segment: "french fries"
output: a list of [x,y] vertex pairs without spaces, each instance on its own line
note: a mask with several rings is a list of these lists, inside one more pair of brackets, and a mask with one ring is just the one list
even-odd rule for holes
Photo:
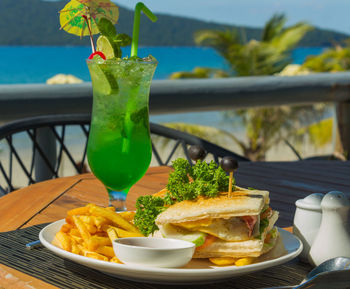
[[53,243],[58,246],[67,251],[87,257],[116,263],[122,263],[115,255],[112,244],[112,241],[117,238],[130,237],[144,237],[133,224],[134,212],[128,212],[116,213],[113,207],[104,208],[93,204],[89,204],[86,206],[73,209],[67,212],[66,220],[66,224],[62,225],[59,232],[57,232]]
[[124,212],[120,212],[119,215],[126,220],[130,222],[132,222],[136,213],[137,212],[131,211],[126,211]]
[[118,236],[116,232],[113,227],[108,227],[106,230],[108,236],[111,242],[114,242],[112,241],[118,238]]
[[92,205],[89,210],[90,214],[94,215],[95,216],[101,216],[109,220],[114,224],[126,230],[133,232],[140,233],[138,229],[123,218],[117,213],[111,211],[111,210],[96,206],[97,205]]
[[132,232],[121,229],[116,227],[112,227],[116,232],[118,237],[122,238],[133,237],[143,237],[143,235],[139,232]]
[[243,266],[251,264],[257,259],[253,257],[238,258],[228,257],[216,257],[214,258],[209,258],[210,262],[211,262],[216,265],[221,266],[228,266],[230,265]]
[[214,258],[209,258],[210,261],[216,265],[221,266],[223,266],[234,265],[237,259],[236,258],[228,257],[212,257]]
[[254,263],[254,261],[257,259],[253,257],[245,257],[247,258],[242,258],[237,260],[235,263],[236,266],[243,266],[248,265]]
[[71,244],[72,242],[70,237],[69,236],[69,235],[62,231],[59,231],[56,235],[56,237],[57,241],[61,244],[62,248],[63,249],[67,251],[71,251]]

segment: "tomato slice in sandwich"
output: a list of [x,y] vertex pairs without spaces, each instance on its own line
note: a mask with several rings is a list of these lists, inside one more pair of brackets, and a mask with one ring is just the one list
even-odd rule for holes
[[196,250],[202,250],[210,245],[215,241],[217,237],[208,234],[206,237],[205,241],[204,242],[201,246],[196,247]]

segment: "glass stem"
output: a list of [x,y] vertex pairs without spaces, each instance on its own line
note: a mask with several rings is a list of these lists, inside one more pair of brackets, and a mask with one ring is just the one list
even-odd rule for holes
[[124,190],[120,191],[115,191],[108,188],[107,189],[109,197],[109,205],[114,207],[116,211],[126,211],[126,199],[129,189]]

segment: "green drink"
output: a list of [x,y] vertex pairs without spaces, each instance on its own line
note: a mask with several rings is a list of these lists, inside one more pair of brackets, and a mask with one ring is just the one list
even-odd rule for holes
[[117,210],[124,210],[126,195],[132,185],[136,183],[145,173],[151,161],[152,151],[149,127],[149,115],[148,111],[149,93],[151,82],[157,63],[153,58],[145,60],[88,60],[88,66],[92,80],[93,92],[93,103],[92,118],[87,152],[89,165],[93,173],[107,188],[111,205],[115,206]]
[[[93,102],[92,117],[87,152],[88,161],[91,169],[95,176],[104,184],[108,191],[110,204],[118,210],[126,210],[125,204],[126,196],[131,186],[135,184],[145,173],[150,164],[152,153],[149,125],[149,92],[152,79],[157,63],[154,58],[150,57],[141,59],[137,55],[141,11],[154,23],[158,19],[142,2],[138,2],[135,7],[133,34],[132,40],[127,34],[117,33],[115,25],[119,16],[118,7],[108,0],[101,1],[70,1],[60,12],[61,29],[78,36],[89,35],[91,44],[92,52],[87,63],[91,75],[93,90]],[[122,47],[131,45],[130,57],[122,58]],[[101,34],[96,42],[97,48],[95,46],[93,34]]]

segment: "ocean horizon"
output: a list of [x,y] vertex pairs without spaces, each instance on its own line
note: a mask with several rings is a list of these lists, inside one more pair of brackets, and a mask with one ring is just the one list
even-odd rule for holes
[[[91,53],[91,48],[88,46],[0,46],[0,55],[2,55],[2,60],[0,63],[0,84],[45,83],[50,78],[57,74],[71,74],[85,81],[90,81],[90,76],[86,64],[86,60]],[[206,47],[139,47],[139,56],[144,57],[150,55],[154,56],[158,61],[158,65],[153,79],[167,79],[173,72],[182,71],[190,71],[197,67],[205,67],[223,69],[228,69],[228,65],[225,61],[214,49]],[[325,48],[323,47],[301,47],[292,51],[292,62],[296,64],[301,64],[307,56],[320,54]],[[131,49],[127,47],[123,49],[123,56],[128,55]]]

